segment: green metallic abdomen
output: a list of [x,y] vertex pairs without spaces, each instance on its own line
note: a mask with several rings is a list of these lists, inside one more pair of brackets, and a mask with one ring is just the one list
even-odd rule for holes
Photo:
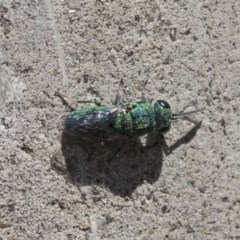
[[137,137],[151,132],[156,131],[157,128],[156,117],[154,109],[151,103],[145,102],[133,102],[131,103],[127,103],[124,105],[126,110],[125,110],[120,113],[118,113],[114,120],[112,124],[113,128],[120,133],[123,134],[134,137]]

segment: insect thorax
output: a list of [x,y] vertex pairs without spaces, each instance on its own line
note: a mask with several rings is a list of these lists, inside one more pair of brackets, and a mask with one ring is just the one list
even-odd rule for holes
[[160,105],[156,103],[153,105],[149,102],[130,102],[132,103],[127,103],[123,105],[123,111],[116,116],[113,122],[113,128],[117,131],[123,134],[134,137],[142,136],[142,135],[154,132],[159,132],[163,129],[169,128],[170,126],[171,113],[170,109],[166,109]]

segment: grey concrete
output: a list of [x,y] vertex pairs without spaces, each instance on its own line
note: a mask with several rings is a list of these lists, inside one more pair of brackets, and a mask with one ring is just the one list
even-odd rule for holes
[[[239,129],[240,89],[240,2],[236,0],[210,1],[182,1],[108,0],[32,1],[0,0],[0,138],[0,239],[16,240],[39,239],[55,240],[90,239],[240,239],[240,133]],[[202,112],[194,114],[194,118],[203,123],[198,130],[192,123],[180,120],[173,123],[171,131],[150,147],[141,146],[140,142],[128,141],[81,147],[61,141],[61,120],[68,110],[59,98],[54,95],[54,91],[59,91],[74,99],[99,101],[110,106],[114,100],[120,78],[125,81],[121,94],[125,100],[140,98],[141,81],[149,80],[146,89],[147,97],[154,100],[163,99],[169,101],[174,112],[178,111],[188,104],[207,108]]]

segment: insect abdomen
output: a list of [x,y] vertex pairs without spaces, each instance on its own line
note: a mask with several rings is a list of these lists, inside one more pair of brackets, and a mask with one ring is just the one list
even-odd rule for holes
[[69,114],[66,118],[64,122],[64,132],[68,135],[74,138],[88,140],[86,139],[98,137],[97,136],[101,129],[102,130],[104,129],[103,133],[108,132],[104,130],[110,125],[117,114],[118,113],[118,109],[119,108],[115,107],[97,106],[99,107],[91,107],[81,108],[77,109]]

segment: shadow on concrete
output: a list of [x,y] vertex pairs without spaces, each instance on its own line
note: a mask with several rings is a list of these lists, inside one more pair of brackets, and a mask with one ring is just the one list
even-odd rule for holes
[[163,154],[168,155],[182,145],[191,141],[194,137],[201,124],[195,126],[185,135],[180,139],[175,142],[172,146],[168,147],[163,136],[148,135],[146,145],[144,148],[138,139],[127,139],[102,143],[89,142],[83,145],[78,142],[73,142],[63,132],[61,144],[62,148],[62,153],[65,159],[67,170],[73,183],[81,186],[88,185],[98,185],[107,188],[115,194],[123,197],[126,196],[130,196],[135,189],[145,181],[152,183],[158,179],[161,173],[163,158]]

